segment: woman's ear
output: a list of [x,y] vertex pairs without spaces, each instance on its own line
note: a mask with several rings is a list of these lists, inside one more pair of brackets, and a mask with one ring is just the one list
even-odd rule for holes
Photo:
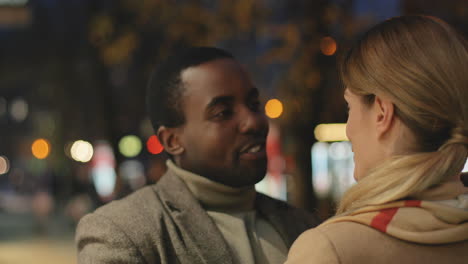
[[184,151],[184,149],[182,145],[181,146],[180,138],[177,132],[178,132],[178,128],[169,128],[164,126],[160,126],[157,132],[157,136],[159,140],[163,146],[165,150],[165,151],[174,156],[181,155]]
[[383,136],[391,129],[394,124],[395,115],[395,111],[394,104],[389,100],[376,95],[375,98],[374,106],[377,114],[375,122],[376,120],[377,135],[379,138]]

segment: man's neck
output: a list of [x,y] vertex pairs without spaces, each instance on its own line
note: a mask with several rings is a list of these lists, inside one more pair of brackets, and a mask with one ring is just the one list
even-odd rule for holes
[[254,186],[238,188],[231,187],[211,180],[183,169],[174,164],[171,160],[167,160],[167,167],[182,179],[192,193],[205,209],[215,211],[246,211],[253,210],[256,194]]

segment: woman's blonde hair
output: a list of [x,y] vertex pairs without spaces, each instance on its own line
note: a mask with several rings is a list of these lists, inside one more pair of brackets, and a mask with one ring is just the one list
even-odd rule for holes
[[426,190],[438,185],[460,173],[467,159],[468,149],[468,45],[466,40],[446,23],[437,18],[424,16],[402,16],[385,21],[368,31],[363,37],[346,55],[341,66],[341,76],[346,87],[356,94],[363,96],[363,101],[372,104],[375,95],[384,95],[394,103],[396,114],[413,133],[417,139],[416,146],[407,146],[413,150],[410,154],[395,156],[373,169],[345,194],[337,210],[337,214],[347,214],[363,206],[381,204],[392,201],[414,197]]

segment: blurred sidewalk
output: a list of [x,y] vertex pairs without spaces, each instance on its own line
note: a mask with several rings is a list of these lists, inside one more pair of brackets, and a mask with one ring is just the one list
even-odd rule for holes
[[63,241],[57,240],[53,240],[46,238],[33,238],[33,239],[14,241],[4,241],[0,242],[0,264],[64,264],[68,263],[73,264],[77,263],[76,260],[76,255],[74,245],[72,240],[67,240]]
[[76,264],[76,251],[74,246],[73,237],[74,227],[64,219],[56,216],[52,217],[41,227],[32,215],[28,214],[7,214],[0,211],[0,264],[68,264]]

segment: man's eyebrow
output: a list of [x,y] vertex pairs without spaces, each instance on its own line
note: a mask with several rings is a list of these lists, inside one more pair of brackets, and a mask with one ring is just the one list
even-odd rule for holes
[[256,87],[252,87],[252,89],[250,89],[248,93],[247,98],[258,97],[259,97],[259,92],[257,88]]
[[234,102],[234,97],[232,96],[219,96],[214,98],[207,104],[206,109],[208,110],[212,108],[217,105],[222,104],[227,104],[232,102],[233,100]]
[[[205,109],[208,111],[217,105],[222,104],[228,104],[232,103],[235,99],[234,96],[230,96],[228,95],[226,96],[219,96],[212,99],[207,105]],[[259,96],[259,92],[257,88],[256,87],[252,87],[254,88],[250,89],[247,95],[247,98],[257,97]]]

